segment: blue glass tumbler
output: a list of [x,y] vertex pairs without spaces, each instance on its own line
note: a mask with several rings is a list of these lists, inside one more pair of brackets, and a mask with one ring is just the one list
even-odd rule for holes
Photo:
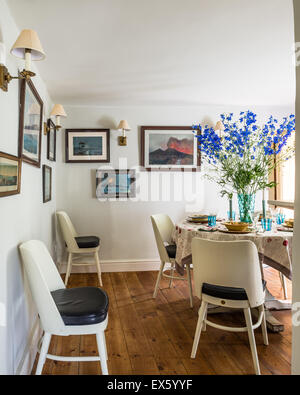
[[208,218],[208,225],[209,227],[213,227],[216,226],[216,215],[209,215]]

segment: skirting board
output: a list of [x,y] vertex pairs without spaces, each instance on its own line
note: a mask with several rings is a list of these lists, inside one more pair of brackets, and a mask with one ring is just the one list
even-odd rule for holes
[[[142,271],[155,271],[159,270],[160,266],[160,261],[154,259],[144,260],[103,260],[102,262],[100,258],[101,272],[119,272]],[[96,273],[96,266],[87,266],[81,265],[83,266],[72,266],[72,273]],[[58,264],[58,266],[60,273],[66,273],[67,263],[63,262]],[[165,269],[171,266],[166,264]],[[90,260],[86,261],[90,263]]]
[[35,321],[31,331],[29,335],[27,343],[20,362],[19,363],[15,375],[30,375],[36,358],[38,348],[38,344],[42,334],[42,330],[39,324],[39,318],[37,317]]

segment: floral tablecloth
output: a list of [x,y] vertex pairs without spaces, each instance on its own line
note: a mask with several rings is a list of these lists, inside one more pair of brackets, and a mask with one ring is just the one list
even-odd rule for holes
[[292,267],[291,263],[292,251],[292,246],[293,232],[287,232],[279,231],[276,229],[263,233],[233,234],[225,233],[218,231],[213,232],[199,231],[199,225],[190,223],[185,220],[176,225],[173,236],[173,240],[177,246],[176,258],[175,259],[177,271],[183,276],[185,264],[192,261],[191,250],[191,242],[194,237],[198,237],[206,239],[222,241],[243,240],[252,240],[257,246],[261,262],[266,264],[282,272],[287,278],[292,279]]

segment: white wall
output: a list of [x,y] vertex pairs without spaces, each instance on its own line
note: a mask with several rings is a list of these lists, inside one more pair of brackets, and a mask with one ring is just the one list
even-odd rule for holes
[[[102,240],[101,259],[114,261],[123,260],[152,260],[158,257],[149,215],[161,212],[169,214],[174,221],[184,217],[186,211],[207,209],[212,210],[217,210],[220,215],[225,215],[229,205],[225,198],[220,198],[216,186],[204,179],[204,172],[190,174],[160,172],[152,174],[140,172],[140,192],[137,196],[137,201],[98,201],[95,196],[95,170],[102,165],[96,163],[80,164],[65,163],[65,133],[63,129],[58,140],[58,155],[60,159],[57,164],[57,208],[66,210],[70,215],[78,231],[83,234],[99,234]],[[220,113],[233,111],[237,114],[246,108],[226,106],[222,107],[134,107],[66,107],[68,117],[63,122],[65,128],[111,128],[111,160],[110,165],[115,168],[119,168],[123,160],[131,168],[139,165],[140,149],[140,125],[191,125],[197,122],[206,122],[214,125]],[[270,114],[280,117],[294,112],[294,106],[280,107],[260,107],[249,107],[257,113],[261,121],[266,121]],[[120,133],[116,129],[120,119],[127,119],[132,129],[127,135],[127,147],[118,146],[117,138]],[[166,194],[167,177],[171,178],[170,191],[170,197],[163,201]],[[258,193],[256,201],[257,208],[261,208],[261,198]],[[173,191],[180,192],[177,200],[173,198]],[[145,193],[150,190],[149,200],[145,200]],[[238,210],[237,201],[234,208]],[[153,175],[154,179],[150,180]]]
[[[41,165],[46,163],[53,168],[53,197],[51,202],[43,204],[42,197],[42,169],[23,163],[22,171],[21,194],[0,198],[0,374],[14,374],[20,369],[27,372],[31,361],[24,361],[28,366],[22,366],[22,360],[25,355],[24,352],[30,341],[31,332],[36,319],[36,313],[24,277],[18,253],[18,244],[30,239],[42,239],[52,252],[54,244],[53,231],[53,214],[55,210],[55,166],[46,160],[46,139],[43,135],[42,146]],[[9,85],[8,94],[0,90],[0,150],[13,155],[18,155],[18,124],[19,120],[18,99],[18,81],[14,80]],[[7,67],[12,75],[17,75],[18,67],[24,66],[8,53],[19,33],[4,0],[0,0],[0,40],[5,43],[7,50]],[[39,76],[34,77],[34,83],[44,103],[44,113],[48,117],[52,104],[45,85]]]

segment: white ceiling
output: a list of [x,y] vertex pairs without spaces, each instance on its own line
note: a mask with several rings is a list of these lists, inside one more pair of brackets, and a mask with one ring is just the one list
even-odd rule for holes
[[102,105],[106,106],[139,105],[219,105],[227,104],[246,105],[290,105],[294,100],[294,70],[292,65],[293,23],[292,0],[85,0],[6,0],[19,29],[32,28],[37,31],[47,56],[45,61],[36,63],[54,101],[67,105]]

